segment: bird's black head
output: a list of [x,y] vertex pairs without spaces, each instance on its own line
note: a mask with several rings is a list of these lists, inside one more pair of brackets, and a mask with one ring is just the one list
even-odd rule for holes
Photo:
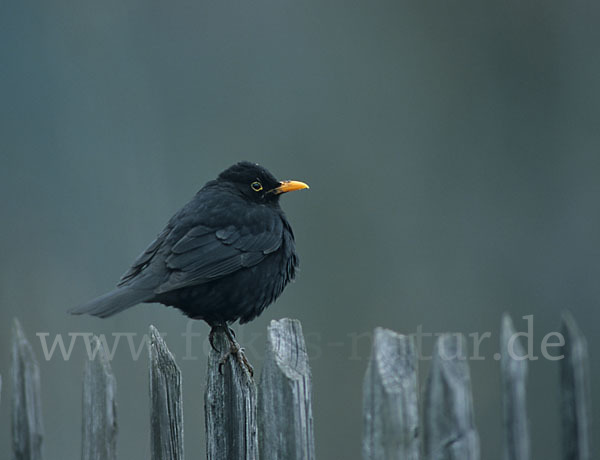
[[308,185],[302,182],[294,181],[279,181],[265,168],[255,163],[243,161],[236,164],[223,171],[218,177],[217,182],[221,183],[226,182],[235,187],[237,191],[250,201],[261,203],[273,203],[277,202],[281,194],[286,192],[308,188]]

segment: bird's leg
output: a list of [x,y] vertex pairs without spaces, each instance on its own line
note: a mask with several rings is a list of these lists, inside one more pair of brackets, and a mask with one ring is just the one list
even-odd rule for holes
[[229,341],[229,333],[231,333],[235,338],[235,334],[232,329],[228,328],[227,324],[222,324],[218,323],[216,324],[210,324],[211,328],[208,339],[212,349],[217,352],[221,352],[220,351],[215,345],[214,341],[215,337],[215,333],[217,329],[223,329],[226,333]]
[[221,351],[217,349],[214,343],[214,334],[216,329],[222,326],[217,326],[211,325],[211,328],[208,339],[211,346],[214,351],[218,352]]
[[[251,377],[253,377],[254,372],[253,368],[247,359],[242,348],[236,340],[233,332],[226,324],[217,326],[223,329],[227,337],[230,346],[229,350],[224,353],[219,362],[219,370],[222,374],[222,368],[231,354],[235,357],[240,365],[240,366],[247,370]],[[211,345],[214,348],[211,337],[213,333],[214,327],[209,336],[209,340],[211,341]]]

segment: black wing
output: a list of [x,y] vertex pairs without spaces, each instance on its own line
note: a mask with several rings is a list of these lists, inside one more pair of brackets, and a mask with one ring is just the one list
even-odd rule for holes
[[171,231],[171,227],[166,227],[148,247],[134,262],[129,270],[123,274],[118,283],[117,286],[123,286],[138,276],[151,262],[166,240]]
[[280,216],[269,218],[256,222],[252,225],[237,226],[233,225],[217,229],[202,225],[196,225],[174,244],[165,259],[168,274],[167,279],[154,291],[158,294],[192,285],[205,283],[225,276],[243,268],[251,267],[259,263],[268,255],[278,250],[282,244],[283,236],[283,223]]

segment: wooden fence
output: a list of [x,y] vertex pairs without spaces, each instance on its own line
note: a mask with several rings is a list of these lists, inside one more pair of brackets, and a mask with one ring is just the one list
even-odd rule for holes
[[[432,363],[423,396],[422,421],[419,416],[418,357],[413,338],[377,327],[363,387],[364,409],[363,458],[371,460],[388,459],[467,460],[480,458],[479,438],[474,422],[469,370],[464,339],[456,334],[440,335],[435,345]],[[311,377],[301,325],[297,320],[283,319],[269,325],[265,359],[258,386],[251,375],[230,356],[222,367],[220,353],[210,350],[205,401],[207,456],[209,460],[242,459],[315,459],[311,402]],[[151,454],[153,460],[184,459],[181,372],[158,331],[151,325],[149,347]],[[590,460],[590,393],[586,342],[570,314],[564,314],[561,332],[565,340],[561,362],[562,458],[566,460]],[[43,460],[43,429],[40,398],[40,375],[36,359],[19,323],[16,319],[13,325],[12,360],[12,435],[14,459],[19,460]],[[99,352],[94,360],[86,362],[83,381],[82,456],[86,460],[112,460],[116,458],[117,421],[115,408],[116,382],[107,356],[98,339],[93,338]],[[504,439],[504,459],[523,460],[531,458],[526,408],[527,361],[515,358],[524,355],[510,318],[504,315],[500,337]],[[217,333],[215,342],[218,349],[225,349],[228,343],[224,333]]]

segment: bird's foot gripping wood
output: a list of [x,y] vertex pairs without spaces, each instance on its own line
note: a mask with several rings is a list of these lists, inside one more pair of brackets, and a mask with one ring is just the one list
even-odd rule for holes
[[229,349],[224,352],[219,362],[219,371],[222,375],[223,367],[230,356],[235,357],[241,368],[247,371],[252,378],[254,374],[254,371],[252,366],[247,359],[245,355],[244,350],[236,340],[234,333],[227,325],[220,325],[212,327],[209,336],[209,341],[213,349],[218,352],[223,351],[217,349],[214,344],[214,334],[216,329],[220,328],[224,331],[229,343]]

